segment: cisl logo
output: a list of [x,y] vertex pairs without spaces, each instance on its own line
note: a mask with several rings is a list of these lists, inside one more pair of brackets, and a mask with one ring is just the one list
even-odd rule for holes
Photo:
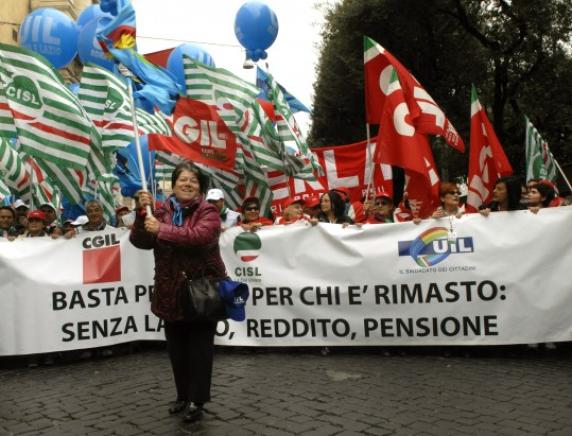
[[442,227],[434,227],[425,231],[412,241],[398,241],[398,248],[399,256],[411,256],[416,263],[422,267],[428,267],[433,266],[443,261],[452,253],[470,253],[474,251],[474,246],[472,237],[451,237],[446,228]]
[[28,77],[24,76],[15,76],[6,88],[5,94],[12,103],[16,111],[26,115],[26,119],[23,120],[28,122],[30,117],[34,120],[42,115],[42,101],[40,95],[38,86],[35,81]]
[[117,240],[114,233],[87,237],[83,239],[82,244],[84,249],[83,254],[83,284],[102,283],[116,282],[121,281],[121,260],[120,241]]
[[255,260],[258,256],[262,245],[261,241],[259,237],[256,233],[250,232],[243,232],[238,235],[234,240],[233,249],[236,255],[239,256],[240,260],[244,262],[250,262]]

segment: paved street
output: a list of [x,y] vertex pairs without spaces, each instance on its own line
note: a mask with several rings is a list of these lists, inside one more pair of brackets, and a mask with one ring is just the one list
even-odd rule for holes
[[182,423],[180,417],[167,415],[167,403],[175,398],[168,359],[160,344],[151,344],[134,353],[126,353],[125,346],[114,349],[113,356],[79,360],[77,354],[60,357],[55,364],[27,368],[21,360],[0,358],[0,435],[237,435],[263,434],[274,435],[350,435],[359,434],[388,435],[572,435],[572,353],[569,345],[556,351],[534,351],[522,347],[443,349],[430,348],[364,349],[334,349],[324,357],[318,349],[238,349],[218,348],[215,360],[213,402],[208,404],[206,417],[201,423],[190,425]]

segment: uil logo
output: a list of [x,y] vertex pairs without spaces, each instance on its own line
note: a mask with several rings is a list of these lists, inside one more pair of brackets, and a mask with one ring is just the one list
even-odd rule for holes
[[234,241],[233,248],[236,255],[244,262],[250,262],[254,260],[258,257],[262,245],[261,241],[259,237],[256,233],[248,232],[243,232],[236,237]]
[[412,241],[398,241],[398,248],[399,256],[409,256],[421,267],[428,267],[433,266],[443,261],[451,254],[464,254],[474,252],[474,245],[472,237],[452,237],[444,227],[434,227],[423,232]]
[[7,97],[11,102],[16,111],[21,113],[26,114],[26,118],[30,117],[34,120],[42,115],[42,102],[37,84],[31,78],[24,76],[15,76],[11,82],[8,85],[5,92]]

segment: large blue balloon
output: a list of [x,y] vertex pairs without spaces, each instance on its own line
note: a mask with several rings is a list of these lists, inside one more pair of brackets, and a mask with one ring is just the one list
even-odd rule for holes
[[41,54],[51,62],[54,67],[61,68],[69,64],[73,59],[77,53],[78,29],[73,20],[65,14],[55,9],[49,8],[41,8],[32,12],[25,18],[20,27],[20,45]]
[[267,58],[266,49],[272,45],[276,38],[278,33],[278,21],[276,15],[269,6],[261,2],[254,1],[250,1],[241,6],[236,15],[235,20],[235,34],[240,43],[246,50],[247,58],[256,61]]
[[186,43],[180,45],[171,52],[168,58],[167,65],[167,70],[171,72],[175,77],[178,83],[183,87],[183,91],[186,91],[185,79],[184,75],[183,60],[182,56],[185,55],[204,64],[211,67],[215,67],[215,63],[210,54],[201,47],[193,44]]
[[106,17],[107,18],[112,18],[112,15],[106,13],[102,11],[99,4],[95,4],[85,8],[78,17],[76,21],[77,25],[80,30],[89,22],[96,18]]
[[96,37],[97,31],[109,23],[112,19],[105,17],[99,17],[92,20],[85,25],[80,32],[77,46],[80,59],[83,63],[92,63],[114,71],[114,62],[106,57]]

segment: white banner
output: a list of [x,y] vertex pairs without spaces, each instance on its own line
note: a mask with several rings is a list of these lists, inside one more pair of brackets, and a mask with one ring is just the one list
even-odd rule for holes
[[[221,236],[221,249],[230,277],[247,282],[251,289],[246,322],[219,322],[216,343],[226,345],[274,346],[371,345],[482,345],[572,341],[572,284],[568,278],[572,259],[572,207],[543,209],[537,216],[527,211],[491,214],[487,219],[477,214],[455,219],[426,220],[417,226],[412,223],[367,225],[362,228],[321,224],[315,227],[304,224],[263,228],[257,233],[242,232],[239,227],[227,231]],[[136,249],[128,242],[128,234],[118,230],[83,234],[72,240],[30,239],[0,242],[0,299],[3,311],[0,320],[0,355],[29,354],[109,345],[128,341],[163,339],[162,323],[148,309],[153,280],[153,253]]]

